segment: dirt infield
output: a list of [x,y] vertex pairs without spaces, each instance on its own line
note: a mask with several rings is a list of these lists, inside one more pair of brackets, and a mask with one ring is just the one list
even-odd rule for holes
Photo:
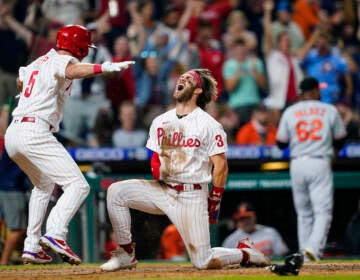
[[[0,279],[22,280],[29,279],[43,280],[66,279],[130,279],[161,278],[165,279],[176,278],[190,278],[197,277],[201,278],[230,276],[251,275],[267,275],[272,274],[263,268],[244,268],[234,267],[218,270],[198,270],[193,268],[191,264],[177,264],[169,263],[147,264],[139,264],[136,269],[105,273],[100,271],[99,266],[93,265],[82,265],[78,266],[62,265],[32,266],[21,266],[9,268],[3,267],[0,268]],[[300,275],[360,275],[360,261],[354,262],[336,262],[306,263],[300,271]]]

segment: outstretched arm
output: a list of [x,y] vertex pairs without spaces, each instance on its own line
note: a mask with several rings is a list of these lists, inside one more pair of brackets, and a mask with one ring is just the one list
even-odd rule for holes
[[272,0],[266,0],[263,5],[264,9],[264,54],[267,55],[272,50],[273,46],[272,38],[271,23],[271,14],[274,7],[274,4]]
[[69,79],[75,79],[92,77],[93,76],[104,73],[117,72],[127,69],[129,66],[135,64],[135,61],[126,61],[122,62],[116,63],[109,62],[105,62],[102,64],[75,63],[69,63],[66,68],[65,72],[65,76]]

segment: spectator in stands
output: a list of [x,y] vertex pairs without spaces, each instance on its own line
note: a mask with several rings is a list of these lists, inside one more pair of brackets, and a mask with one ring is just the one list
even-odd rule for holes
[[271,22],[271,13],[274,7],[274,4],[272,0],[266,0],[264,3],[264,54],[265,56],[268,76],[269,90],[268,96],[264,102],[270,109],[279,111],[298,100],[298,85],[303,76],[300,66],[300,62],[317,38],[319,32],[316,28],[311,37],[302,48],[297,50],[295,54],[291,52],[291,41],[288,33],[285,32],[279,33],[276,39],[277,43],[277,49],[273,44]]
[[335,105],[341,117],[345,127],[346,128],[347,136],[346,138],[347,142],[358,141],[360,138],[360,118],[359,114],[358,114],[348,106],[342,103],[337,103]]
[[0,104],[8,102],[9,98],[15,96],[17,93],[16,80],[18,68],[26,62],[27,55],[26,48],[21,40],[19,40],[16,34],[14,34],[5,21],[5,19],[12,9],[17,20],[22,22],[25,8],[26,11],[26,1],[22,0],[14,2],[6,1],[7,5],[1,0],[0,7],[0,39],[1,37],[0,50],[1,55],[0,58]]
[[252,204],[248,202],[241,202],[232,216],[235,224],[235,231],[228,236],[226,238],[223,242],[222,246],[228,248],[236,248],[240,239],[245,238],[249,238],[253,241],[256,248],[264,253],[264,255],[270,258],[275,258],[280,257],[284,255],[288,252],[288,248],[278,231],[275,228],[259,224],[256,223],[256,213],[254,208]]
[[328,103],[333,103],[341,101],[341,88],[339,82],[339,78],[343,75],[345,82],[345,87],[344,91],[345,93],[344,100],[350,100],[353,92],[353,87],[347,61],[346,61],[344,57],[336,54],[332,51],[331,38],[328,33],[321,32],[314,48],[307,54],[302,63],[302,66],[307,75],[314,77],[320,82],[321,101]]
[[297,23],[300,28],[301,28],[304,38],[307,39],[309,38],[312,31],[319,23],[320,19],[319,20],[320,12],[319,0],[296,0],[293,6],[293,21]]
[[[107,97],[111,103],[113,113],[114,117],[118,115],[118,109],[121,103],[125,100],[129,100],[134,101],[135,93],[135,84],[134,75],[132,69],[128,69],[114,74],[107,80],[106,93]],[[113,52],[114,54],[112,58],[112,62],[120,62],[129,60],[133,60],[132,55],[130,54],[128,37],[121,35],[116,38],[114,43]]]
[[213,30],[214,39],[221,41],[222,24],[226,19],[231,10],[237,8],[241,1],[239,0],[234,0],[224,1],[220,3],[209,3],[213,1],[201,0],[194,0],[194,6],[191,18],[187,27],[190,31],[190,42],[196,42],[198,37],[198,31],[199,21],[205,21],[210,22],[210,26],[212,26]]
[[169,224],[164,230],[161,235],[160,242],[160,247],[158,257],[158,259],[162,260],[179,261],[186,261],[187,257],[186,256],[186,249],[183,241],[175,225],[173,224]]
[[262,103],[256,107],[252,113],[252,116],[250,121],[239,129],[236,135],[236,144],[241,145],[276,145],[276,135],[277,129],[270,121],[270,114],[268,109]]
[[29,53],[29,62],[36,58],[45,54],[51,49],[56,47],[56,39],[57,33],[59,29],[63,25],[61,22],[53,20],[48,21],[45,30],[39,30],[41,35],[38,35],[30,29],[26,27],[22,23],[15,19],[9,9],[9,11],[3,14],[2,18],[9,28],[11,30],[20,38],[24,41],[28,49]]
[[[233,10],[229,15],[227,19],[227,24],[225,33],[223,33],[222,38],[222,42],[225,48],[226,52],[231,49],[234,42],[238,39],[243,39],[249,51],[256,51],[257,45],[258,44],[257,39],[255,35],[251,30],[247,30],[247,21],[246,16],[244,12],[237,10]],[[230,53],[226,53],[228,57],[232,57]]]
[[[110,103],[106,96],[106,77],[102,75],[99,75],[92,78],[79,79],[73,81],[71,94],[67,101],[67,105],[65,108],[63,122],[63,133],[73,139],[79,138],[85,141],[87,140],[88,134],[94,126],[96,117],[100,109],[105,108],[110,108]],[[97,45],[97,49],[89,49],[89,54],[81,61],[85,63],[90,63],[101,64],[105,61],[111,61],[111,55],[108,49],[102,42],[102,34],[98,32],[96,23],[92,22],[86,26],[91,33],[92,41]]]
[[292,11],[291,4],[286,0],[282,0],[278,2],[276,10],[276,20],[272,22],[271,26],[272,40],[273,47],[277,47],[277,39],[280,33],[286,32],[289,36],[291,43],[291,53],[301,48],[304,43],[304,37],[302,32],[298,25],[291,19]]
[[128,25],[127,9],[126,5],[128,1],[131,3],[135,1],[117,0],[101,0],[95,2],[99,3],[98,17],[101,22],[106,22],[110,23],[110,28],[104,35],[106,41],[106,45],[108,49],[112,50],[115,39],[119,36],[126,34],[126,29]]
[[125,101],[120,105],[118,119],[121,124],[120,128],[115,130],[112,135],[112,140],[113,146],[117,147],[126,148],[143,147],[147,139],[147,132],[143,129],[136,129],[136,125],[137,117],[135,105],[130,101]]
[[217,82],[217,86],[218,94],[217,99],[221,101],[224,89],[224,83],[222,73],[222,69],[225,57],[223,51],[221,50],[220,43],[214,36],[214,27],[210,21],[204,20],[199,20],[198,23],[197,30],[196,43],[198,47],[200,59],[200,67],[202,68],[209,69],[212,73]]
[[43,0],[42,5],[42,10],[45,16],[49,20],[55,20],[60,22],[65,25],[72,24],[76,24],[79,19],[85,15],[89,10],[89,1],[85,0],[57,1],[59,0]]
[[259,90],[259,88],[264,88],[266,85],[266,80],[264,72],[264,66],[261,60],[256,57],[255,54],[249,55],[249,51],[245,42],[243,39],[237,39],[233,44],[231,50],[233,57],[225,62],[223,68],[223,73],[225,88],[230,97],[228,102],[230,106],[237,114],[241,125],[245,124],[250,120],[252,111],[261,101]]
[[[0,211],[3,215],[6,225],[9,230],[9,233],[6,238],[4,248],[1,255],[0,265],[8,265],[12,251],[20,244],[22,243],[25,237],[27,222],[27,213],[26,209],[27,203],[25,194],[29,187],[26,181],[26,176],[10,158],[0,143],[0,168]],[[0,138],[2,129],[7,127],[9,112],[7,106],[3,106],[0,111]]]
[[94,126],[90,132],[88,133],[86,141],[88,146],[93,147],[108,147],[112,146],[112,134],[115,126],[114,123],[112,115],[108,108],[101,108],[98,112],[96,117]]

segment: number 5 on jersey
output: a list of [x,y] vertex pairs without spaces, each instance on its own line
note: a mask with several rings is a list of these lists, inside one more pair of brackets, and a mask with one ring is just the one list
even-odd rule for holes
[[319,135],[319,131],[322,129],[323,125],[322,121],[319,119],[314,119],[310,122],[309,122],[302,120],[298,122],[296,126],[297,138],[299,142],[304,142],[308,140],[314,141],[318,141],[322,139],[322,135]]
[[38,70],[35,70],[32,72],[26,87],[25,90],[24,96],[27,98],[30,97],[31,94],[35,83],[36,76],[37,76],[39,72]]

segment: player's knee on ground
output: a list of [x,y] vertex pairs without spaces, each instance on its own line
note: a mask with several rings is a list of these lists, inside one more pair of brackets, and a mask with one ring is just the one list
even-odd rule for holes
[[[192,264],[198,269],[210,269],[221,268],[221,261],[216,259],[212,259],[211,256],[211,251],[207,252],[202,252],[199,250],[196,251],[198,252],[189,252],[189,256]],[[196,250],[195,247],[194,250]]]

